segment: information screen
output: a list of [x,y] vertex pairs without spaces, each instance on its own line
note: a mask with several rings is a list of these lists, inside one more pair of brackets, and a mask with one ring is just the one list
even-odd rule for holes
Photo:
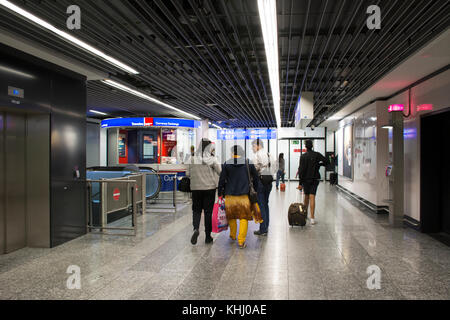
[[156,142],[158,141],[153,141],[153,136],[151,135],[143,135],[143,158],[146,159],[153,159],[154,157],[154,152],[155,142],[158,143]]

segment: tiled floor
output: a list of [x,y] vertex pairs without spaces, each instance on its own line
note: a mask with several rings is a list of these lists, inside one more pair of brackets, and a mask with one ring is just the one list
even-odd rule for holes
[[[254,223],[250,223],[246,250],[240,250],[228,237],[228,233],[217,234],[213,245],[204,245],[204,234],[200,236],[198,246],[192,246],[189,242],[192,230],[189,206],[176,213],[148,213],[139,219],[139,231],[136,237],[88,235],[53,249],[25,249],[0,257],[0,299],[450,299],[450,248],[425,235],[408,228],[392,230],[387,223],[387,216],[369,213],[327,184],[320,184],[317,207],[317,225],[303,228],[290,228],[287,223],[287,208],[296,197],[295,184],[290,184],[285,194],[274,190],[270,197],[271,223],[268,237],[258,238],[252,234],[257,227]],[[65,272],[71,264],[81,267],[81,290],[68,290],[66,284],[69,275]],[[367,268],[374,265],[381,269],[381,290],[367,289]]]

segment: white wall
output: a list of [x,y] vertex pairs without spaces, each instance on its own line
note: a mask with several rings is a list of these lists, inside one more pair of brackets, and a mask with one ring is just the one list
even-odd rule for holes
[[[378,202],[377,174],[377,104],[373,103],[354,114],[340,123],[339,136],[339,146],[337,151],[338,155],[339,169],[339,185],[370,202],[376,205],[387,205]],[[343,176],[343,144],[341,143],[343,139],[342,135],[343,127],[349,123],[353,123],[353,180]]]
[[[404,125],[406,133],[404,141],[404,189],[405,195],[404,214],[420,222],[420,187],[421,183],[420,178],[420,117],[428,113],[448,108],[450,107],[450,70],[447,71],[418,85],[411,90],[412,112],[411,116],[405,119]],[[385,102],[385,106],[396,103],[408,105],[408,92],[405,92]],[[433,111],[417,111],[417,106],[423,104],[433,104]]]
[[101,128],[100,131],[100,146],[99,144],[100,152],[100,161],[99,165],[102,166],[107,166],[107,129],[105,128]]
[[[426,81],[411,89],[411,115],[404,122],[405,131],[404,146],[404,189],[405,195],[404,214],[420,222],[420,188],[421,184],[420,177],[420,117],[428,113],[445,109],[450,107],[450,71],[446,71]],[[385,176],[385,168],[389,161],[389,145],[388,130],[380,128],[389,122],[388,106],[392,104],[404,104],[406,115],[409,103],[408,92],[406,91],[386,101],[378,101],[353,114],[339,124],[342,126],[350,121],[355,123],[355,132],[354,141],[356,150],[358,132],[363,133],[366,139],[369,133],[362,121],[366,121],[375,114],[377,119],[376,136],[376,160],[369,165],[364,166],[357,157],[354,162],[354,181],[339,176],[339,184],[359,196],[379,206],[385,206],[384,200],[388,198],[388,182]],[[339,166],[338,173],[342,176],[342,131],[340,128],[336,133],[336,142]],[[433,104],[433,111],[417,111],[417,107],[423,104]],[[368,155],[373,151],[373,145],[364,151]],[[373,179],[373,172],[376,172],[376,180]]]
[[326,136],[326,142],[327,140],[326,148],[326,152],[335,152],[335,145],[334,147],[335,139],[335,132],[333,131],[327,131]]

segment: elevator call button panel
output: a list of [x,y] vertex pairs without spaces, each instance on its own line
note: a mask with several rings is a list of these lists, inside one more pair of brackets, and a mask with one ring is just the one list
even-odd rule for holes
[[8,95],[11,96],[20,98],[24,98],[24,90],[19,88],[8,86]]

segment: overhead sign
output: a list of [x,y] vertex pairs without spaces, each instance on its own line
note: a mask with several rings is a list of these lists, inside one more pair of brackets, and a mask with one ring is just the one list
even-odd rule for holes
[[103,120],[101,124],[102,129],[103,128],[116,127],[134,127],[145,126],[144,118],[114,118],[116,119],[111,119]]
[[262,140],[277,139],[276,129],[223,129],[221,130],[217,130],[217,140],[251,140],[260,139]]
[[11,96],[20,98],[24,98],[24,90],[19,88],[8,86],[8,95]]
[[388,109],[388,112],[394,112],[403,111],[404,109],[404,105],[402,104],[392,104],[394,105],[390,105]]
[[143,117],[141,118],[123,118],[107,119],[102,121],[101,126],[102,128],[121,127],[177,127],[196,128],[200,128],[200,121],[193,120],[187,119],[182,119],[160,118]]

